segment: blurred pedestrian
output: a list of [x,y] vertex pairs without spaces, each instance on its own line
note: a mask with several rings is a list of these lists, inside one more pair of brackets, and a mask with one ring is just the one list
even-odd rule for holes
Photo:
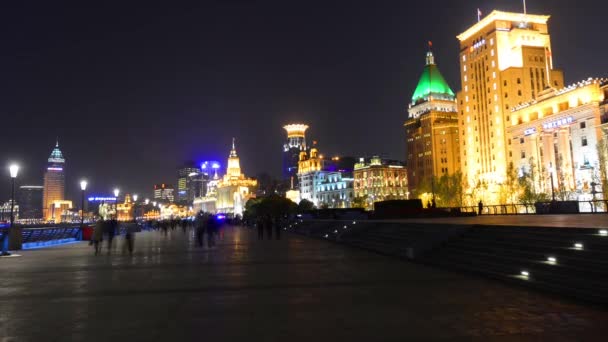
[[94,246],[95,251],[95,255],[97,255],[101,252],[103,237],[106,223],[104,220],[100,220],[96,222],[93,234],[91,238],[92,238],[92,242]]
[[272,218],[269,214],[265,216],[265,221],[264,225],[267,233],[267,238],[270,240],[272,240],[272,231],[273,225]]

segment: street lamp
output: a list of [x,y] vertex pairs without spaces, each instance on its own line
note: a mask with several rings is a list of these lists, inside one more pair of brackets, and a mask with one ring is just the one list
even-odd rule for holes
[[120,190],[117,188],[115,188],[113,192],[115,197],[115,218],[117,222],[118,220],[118,212],[117,207],[118,201],[118,197],[120,193]]
[[86,180],[82,180],[80,181],[81,195],[81,226],[79,234],[79,238],[81,241],[83,237],[84,221],[84,206],[85,192],[88,184]]
[[138,197],[137,193],[136,195],[135,193],[133,196],[133,219],[136,220],[136,204]]
[[15,180],[18,174],[19,168],[18,164],[10,164],[9,169],[11,180],[11,202],[10,221],[10,225],[8,229],[3,236],[2,251],[1,255],[6,256],[11,255],[8,251],[9,243],[9,235],[13,229],[14,221],[14,209],[15,197],[14,192],[15,184]]
[[145,200],[146,201],[144,201],[146,206],[149,205],[150,201],[147,197]]

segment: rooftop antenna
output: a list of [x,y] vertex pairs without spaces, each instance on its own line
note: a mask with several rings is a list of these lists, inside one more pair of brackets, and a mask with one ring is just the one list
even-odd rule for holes
[[477,16],[478,22],[480,22],[482,14],[482,12],[478,7],[477,10]]
[[523,0],[523,5],[524,15],[528,14],[527,13],[526,0]]

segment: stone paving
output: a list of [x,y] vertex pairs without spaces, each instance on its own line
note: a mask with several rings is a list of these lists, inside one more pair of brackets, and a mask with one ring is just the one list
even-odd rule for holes
[[223,238],[214,249],[201,249],[194,246],[192,234],[178,230],[165,237],[159,232],[144,232],[137,235],[136,250],[133,256],[121,254],[121,245],[109,255],[94,256],[91,247],[83,243],[20,252],[21,257],[0,259],[0,341],[355,341],[417,341],[421,340],[470,341],[583,341],[604,340],[608,329],[608,311],[476,277],[452,273],[330,243],[297,236],[284,236],[282,241],[257,241],[255,233],[245,228],[232,227],[224,229]]

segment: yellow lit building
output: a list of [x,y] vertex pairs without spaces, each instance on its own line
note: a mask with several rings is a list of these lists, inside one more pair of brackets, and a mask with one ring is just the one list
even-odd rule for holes
[[[565,87],[561,70],[554,70],[548,24],[549,16],[494,11],[458,36],[460,43],[460,69],[462,89],[457,95],[461,139],[461,166],[468,193],[472,194],[473,189],[483,188],[483,203],[494,204],[499,202],[499,187],[506,181],[507,165],[507,138],[505,132],[512,121],[511,110],[518,105],[538,98],[545,89],[551,87],[558,89]],[[468,198],[473,204],[482,198]]]
[[54,200],[50,205],[48,209],[49,220],[46,221],[51,221],[55,223],[67,222],[71,222],[71,217],[72,201],[66,200]]
[[134,219],[133,215],[134,213],[133,208],[134,210],[134,203],[132,202],[131,195],[126,193],[124,203],[118,203],[117,206],[118,217],[116,218],[120,221],[129,221]]
[[416,196],[432,191],[431,186],[433,177],[438,178],[445,175],[451,175],[460,169],[460,160],[458,115],[455,95],[441,74],[435,63],[433,53],[429,51],[426,58],[426,65],[417,87],[413,95],[409,110],[409,117],[405,124],[407,147],[407,159],[406,157],[409,190]]
[[373,210],[373,203],[388,200],[409,199],[409,193],[406,168],[400,162],[384,160],[378,157],[373,157],[369,162],[362,158],[359,163],[355,164],[353,175],[354,177],[354,193],[355,199],[363,199],[366,210]]
[[[57,222],[61,222],[62,209],[66,204],[61,204],[65,199],[65,175],[64,171],[65,161],[57,141],[56,145],[48,159],[48,164],[47,169],[44,175],[43,202],[43,214],[44,220],[48,222],[52,221]],[[69,209],[71,209],[71,201],[70,203]]]
[[254,192],[257,185],[257,180],[245,177],[245,175],[241,173],[240,160],[236,152],[234,138],[233,140],[232,149],[228,158],[227,171],[223,178],[217,182],[217,195],[216,208],[217,212],[226,213],[237,215],[242,215],[244,210],[245,203],[254,196]]
[[[604,114],[608,111],[608,79],[589,79],[558,90],[550,89],[542,93],[533,101],[524,103],[514,108],[510,115],[510,126],[507,130],[508,160],[520,176],[525,173],[532,176],[535,192],[550,194],[555,191],[568,193],[570,199],[583,201],[595,198],[591,184],[595,182],[599,184],[602,177],[600,164],[600,151],[598,151],[598,143],[603,137],[601,127],[608,119]],[[595,191],[601,192],[598,186]],[[551,178],[554,184],[552,188]]]

